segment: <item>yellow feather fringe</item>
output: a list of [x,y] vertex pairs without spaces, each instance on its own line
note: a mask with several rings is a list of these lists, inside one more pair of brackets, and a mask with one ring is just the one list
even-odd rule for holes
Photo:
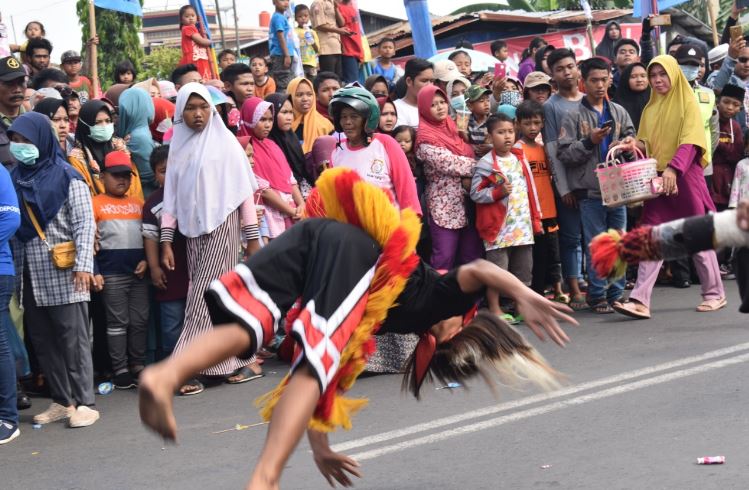
[[[308,425],[310,429],[325,432],[334,431],[338,426],[347,430],[351,428],[351,417],[368,403],[366,399],[350,399],[343,397],[342,393],[350,389],[359,375],[365,368],[367,360],[363,347],[369,340],[378,326],[385,320],[387,313],[405,287],[408,277],[398,276],[381,264],[376,268],[372,284],[384,284],[378,291],[371,291],[361,321],[341,354],[340,367],[351,365],[350,374],[341,378],[339,384],[328,388],[337,390],[329,420],[313,417]],[[407,246],[403,247],[400,259],[404,261],[413,255],[420,233],[421,224],[418,215],[408,208],[399,213],[382,190],[364,181],[356,181],[351,191],[361,227],[384,248],[396,230],[402,227],[408,236]],[[328,218],[347,223],[346,214],[336,192],[335,181],[337,177],[352,170],[343,168],[335,168],[324,171],[316,184]],[[275,389],[256,400],[256,405],[261,407],[260,414],[266,422],[270,420],[273,409],[279,400],[289,379],[288,374]]]

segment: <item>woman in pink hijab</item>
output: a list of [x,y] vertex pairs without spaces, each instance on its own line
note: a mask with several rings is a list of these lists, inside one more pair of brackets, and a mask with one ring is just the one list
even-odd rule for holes
[[273,104],[256,97],[252,97],[244,102],[241,111],[241,122],[238,137],[249,137],[253,148],[253,169],[258,180],[259,194],[265,206],[265,218],[267,226],[267,239],[274,239],[301,217],[304,202],[296,180],[283,152],[277,144],[268,136],[273,126],[274,117]]

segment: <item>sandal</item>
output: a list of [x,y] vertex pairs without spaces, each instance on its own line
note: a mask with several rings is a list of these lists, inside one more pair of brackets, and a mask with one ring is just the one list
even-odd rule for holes
[[589,304],[588,306],[591,311],[598,314],[611,314],[615,313],[611,305],[604,299],[603,299],[593,304]]
[[588,305],[583,295],[578,296],[574,296],[569,300],[568,306],[574,311],[579,311],[587,309]]
[[565,304],[569,304],[570,302],[570,296],[564,293],[560,293],[553,296],[552,301],[561,303]]
[[696,311],[699,312],[711,312],[716,311],[726,306],[727,302],[726,298],[719,298],[717,299],[704,300],[701,304],[697,306]]
[[255,373],[249,366],[245,366],[240,368],[232,375],[226,378],[226,384],[241,384],[255,379],[259,379],[265,375],[262,373]]
[[644,305],[635,301],[627,301],[625,302],[614,302],[611,306],[614,311],[629,317],[637,319],[650,319],[651,317],[650,310]]
[[508,313],[503,314],[498,317],[509,325],[515,325],[519,323],[519,322],[513,315]]
[[202,382],[196,378],[192,378],[182,385],[178,391],[176,395],[183,396],[190,396],[199,394],[203,392],[205,388]]

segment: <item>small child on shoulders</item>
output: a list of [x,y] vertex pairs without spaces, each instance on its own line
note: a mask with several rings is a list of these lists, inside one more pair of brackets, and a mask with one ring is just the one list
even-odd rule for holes
[[[521,149],[513,148],[515,141],[515,125],[513,120],[504,114],[489,117],[486,125],[493,148],[475,166],[469,195],[476,204],[476,226],[485,246],[487,260],[510,272],[526,285],[531,285],[532,279],[534,234],[542,233],[541,216],[534,181],[530,167]],[[490,294],[488,300],[490,310],[509,323],[518,323],[519,319],[508,313],[504,313],[500,307],[498,295]]]
[[103,296],[107,320],[107,338],[113,373],[113,383],[117,389],[135,388],[135,381],[145,366],[148,320],[148,284],[144,278],[147,268],[141,231],[143,200],[127,196],[133,176],[133,165],[128,152],[113,151],[106,155],[101,175],[105,193],[93,197],[94,216],[100,237],[100,248],[95,258],[99,271],[104,279]]
[[169,149],[168,144],[154,148],[150,158],[150,164],[159,188],[150,195],[143,208],[142,231],[146,258],[150,272],[151,281],[156,290],[155,299],[159,306],[159,328],[161,339],[162,356],[167,357],[172,353],[176,345],[183,327],[189,280],[187,270],[187,254],[185,237],[176,230],[172,247],[175,263],[174,271],[161,267],[160,229],[163,206],[164,187]]

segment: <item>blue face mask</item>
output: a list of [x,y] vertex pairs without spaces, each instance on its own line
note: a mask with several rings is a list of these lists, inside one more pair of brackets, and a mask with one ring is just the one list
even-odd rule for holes
[[682,72],[688,81],[691,82],[697,79],[699,73],[700,67],[692,65],[679,65]]
[[37,160],[39,157],[39,150],[33,144],[25,143],[10,142],[9,150],[16,160],[27,166],[31,166],[35,165]]
[[111,140],[114,132],[114,125],[111,123],[102,125],[89,126],[90,130],[90,135],[91,139],[97,142],[102,143]]

